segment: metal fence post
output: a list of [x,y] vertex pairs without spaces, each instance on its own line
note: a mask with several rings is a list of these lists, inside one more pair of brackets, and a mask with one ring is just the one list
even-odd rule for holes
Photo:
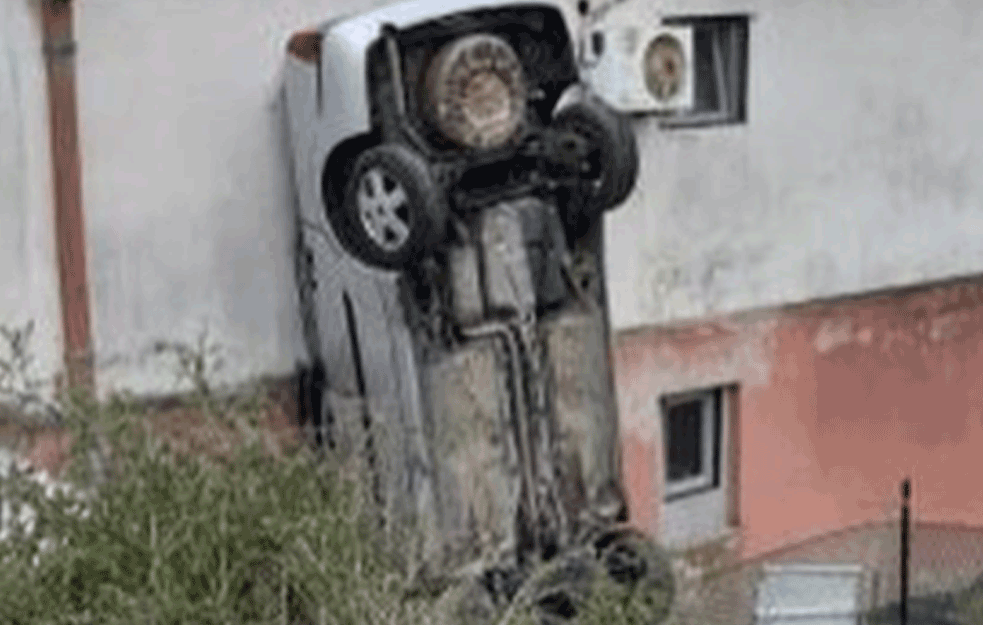
[[900,580],[900,603],[899,607],[900,625],[907,625],[908,590],[908,578],[910,554],[910,506],[911,484],[910,478],[906,478],[902,484],[901,535]]

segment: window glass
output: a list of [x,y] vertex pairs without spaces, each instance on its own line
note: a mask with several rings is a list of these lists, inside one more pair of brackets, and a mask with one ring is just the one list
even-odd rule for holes
[[742,123],[746,121],[746,102],[748,67],[749,18],[745,15],[733,16],[712,16],[670,17],[663,20],[666,25],[677,26],[691,26],[693,30],[693,53],[692,68],[694,79],[693,107],[686,111],[681,111],[663,120],[663,125],[680,127]]
[[667,418],[667,430],[668,440],[667,463],[668,479],[672,481],[699,476],[703,470],[703,402],[697,400],[679,404],[669,408]]

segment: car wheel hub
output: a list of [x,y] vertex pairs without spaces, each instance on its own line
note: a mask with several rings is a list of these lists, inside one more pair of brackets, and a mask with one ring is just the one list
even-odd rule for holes
[[501,124],[507,122],[510,111],[509,89],[503,80],[495,74],[488,72],[484,72],[476,75],[467,83],[462,100],[464,115],[471,124],[477,127],[483,127]]
[[394,251],[405,245],[410,235],[408,198],[405,188],[380,168],[374,168],[364,173],[359,183],[357,197],[358,209],[362,225],[369,238],[378,246],[387,251]]

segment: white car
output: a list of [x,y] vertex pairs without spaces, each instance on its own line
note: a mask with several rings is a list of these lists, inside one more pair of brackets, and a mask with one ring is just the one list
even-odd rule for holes
[[423,561],[416,574],[439,587],[452,571],[469,571],[459,599],[473,625],[491,624],[513,600],[536,613],[536,623],[572,623],[589,581],[602,572],[653,601],[645,625],[655,625],[666,617],[674,583],[668,560],[650,540],[624,527],[628,511],[621,483],[616,407],[610,364],[600,245],[603,212],[624,202],[639,171],[637,149],[630,125],[580,83],[570,17],[562,4],[548,0],[531,3],[429,0],[395,5],[296,34],[289,44],[286,89],[301,225],[298,283],[312,373],[307,400],[327,446],[347,458],[354,448],[368,460],[361,466],[387,528],[411,519],[425,537],[421,555],[405,540],[406,559]]
[[313,224],[325,220],[346,252],[372,267],[401,270],[437,248],[455,229],[447,226],[502,198],[549,194],[563,209],[565,223],[572,228],[582,227],[602,211],[620,204],[634,187],[638,158],[634,137],[626,121],[591,94],[580,83],[570,16],[565,4],[549,1],[531,3],[424,0],[393,5],[357,16],[332,20],[313,31],[296,33],[290,41],[285,83],[290,116],[294,161],[304,219]]

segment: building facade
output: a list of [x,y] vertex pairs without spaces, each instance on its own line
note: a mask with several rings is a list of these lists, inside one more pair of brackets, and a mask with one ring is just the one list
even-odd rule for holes
[[[975,145],[983,124],[977,111],[983,77],[983,9],[970,0],[823,3],[770,0],[669,0],[658,3],[625,2],[611,9],[696,28],[697,110],[672,119],[640,115],[634,122],[642,150],[640,182],[626,204],[607,218],[606,259],[627,483],[634,521],[675,545],[737,535],[745,556],[883,514],[904,474],[917,479],[921,515],[983,524],[983,499],[969,477],[983,466],[976,451],[983,440],[978,283],[963,278],[983,274],[983,155]],[[204,330],[226,355],[219,377],[229,382],[289,374],[303,355],[293,276],[292,194],[279,91],[279,70],[290,33],[365,4],[354,0],[172,1],[165,5],[117,0],[74,1],[80,163],[94,370],[100,395],[121,389],[154,394],[173,390],[173,369],[154,355],[160,341],[194,342]],[[51,379],[62,367],[50,145],[39,8],[33,2],[4,2],[0,8],[0,263],[0,323],[35,320],[38,374]]]
[[665,23],[746,17],[746,51],[721,48],[721,58],[733,54],[744,114],[716,123],[671,124],[654,117],[637,119],[644,173],[632,199],[608,220],[607,256],[626,474],[635,522],[675,545],[696,544],[728,535],[746,558],[846,526],[898,516],[898,483],[909,474],[915,483],[914,515],[923,520],[983,525],[983,496],[972,478],[983,466],[977,451],[982,440],[979,281],[954,279],[981,273],[981,194],[973,173],[983,168],[974,140],[983,124],[974,109],[980,10],[969,2],[916,3],[661,2],[655,10]]

